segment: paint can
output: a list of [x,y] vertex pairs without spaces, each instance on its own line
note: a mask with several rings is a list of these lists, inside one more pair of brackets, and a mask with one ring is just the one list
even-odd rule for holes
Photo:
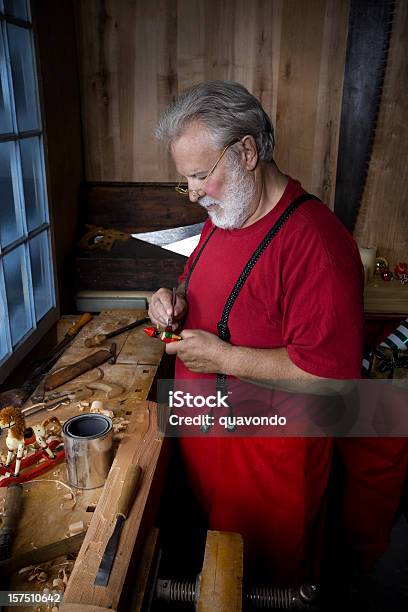
[[63,426],[63,432],[68,481],[74,487],[82,489],[94,489],[104,485],[113,459],[113,431],[112,420],[104,415],[92,413],[84,413],[68,419]]

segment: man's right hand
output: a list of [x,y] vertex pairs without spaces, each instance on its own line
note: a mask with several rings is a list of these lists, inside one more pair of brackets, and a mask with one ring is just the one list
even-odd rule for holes
[[172,318],[172,327],[173,331],[178,329],[181,320],[186,315],[188,306],[185,298],[177,292],[176,295],[176,301],[173,312],[172,297],[172,290],[167,288],[162,288],[153,294],[150,300],[148,314],[153,324],[158,324],[162,327],[166,327],[170,318]]

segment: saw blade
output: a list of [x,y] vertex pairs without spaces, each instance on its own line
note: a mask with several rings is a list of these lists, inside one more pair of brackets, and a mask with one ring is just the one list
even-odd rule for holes
[[204,223],[202,223],[156,231],[132,234],[132,237],[161,247],[196,235],[201,233]]
[[383,0],[377,3],[370,0],[351,0],[341,115],[334,212],[352,233],[356,222],[366,181],[375,132],[387,62],[395,4],[395,0]]

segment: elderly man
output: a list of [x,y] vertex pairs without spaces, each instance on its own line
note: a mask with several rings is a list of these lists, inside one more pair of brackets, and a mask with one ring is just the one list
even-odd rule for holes
[[[315,197],[305,193],[299,182],[282,173],[273,160],[274,135],[270,119],[256,99],[238,83],[216,81],[199,84],[181,95],[164,113],[155,134],[168,143],[178,171],[188,182],[177,189],[205,208],[209,216],[196,249],[188,261],[177,291],[177,300],[173,311],[171,290],[162,288],[152,296],[149,313],[153,322],[165,326],[172,317],[174,329],[182,323],[181,341],[167,346],[166,352],[177,355],[175,376],[179,379],[249,379],[259,381],[290,379],[307,383],[323,378],[350,379],[360,377],[363,321],[361,261],[354,241],[335,215]],[[210,528],[240,532],[244,536],[246,554],[267,565],[275,579],[284,582],[311,579],[311,558],[317,549],[312,538],[321,509],[331,461],[331,439],[301,438],[211,438],[204,436],[179,440],[190,482],[208,516]]]

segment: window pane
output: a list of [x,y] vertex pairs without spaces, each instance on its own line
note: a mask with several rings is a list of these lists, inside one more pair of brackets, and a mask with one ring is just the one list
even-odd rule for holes
[[5,13],[8,15],[28,21],[27,20],[29,19],[27,11],[27,7],[26,0],[4,0],[4,5]]
[[39,128],[38,114],[37,92],[34,68],[32,48],[31,31],[11,24],[7,24],[7,29],[12,71],[13,86],[14,92],[17,118],[18,130],[23,131],[31,130]]
[[2,27],[0,22],[0,134],[9,133],[13,132],[10,103],[10,97],[7,79],[7,68],[5,56],[5,52]]
[[39,138],[21,139],[20,145],[23,185],[24,189],[26,216],[28,230],[30,231],[46,221],[45,208],[45,196],[42,169],[42,159]]
[[14,240],[22,236],[22,230],[21,217],[18,206],[18,194],[16,172],[15,142],[5,142],[0,144],[0,240],[3,247],[9,244]]
[[4,256],[3,261],[8,310],[11,330],[11,336],[13,347],[17,344],[22,337],[31,329],[31,322],[29,302],[29,296],[27,276],[25,262],[25,250],[23,245]]
[[35,306],[36,320],[38,321],[52,308],[54,300],[53,301],[52,274],[51,263],[48,240],[48,232],[45,231],[29,241],[30,251],[31,267]]
[[8,322],[6,316],[6,303],[4,291],[4,287],[2,273],[1,260],[0,263],[0,362],[10,351],[8,344],[6,328],[8,331]]

